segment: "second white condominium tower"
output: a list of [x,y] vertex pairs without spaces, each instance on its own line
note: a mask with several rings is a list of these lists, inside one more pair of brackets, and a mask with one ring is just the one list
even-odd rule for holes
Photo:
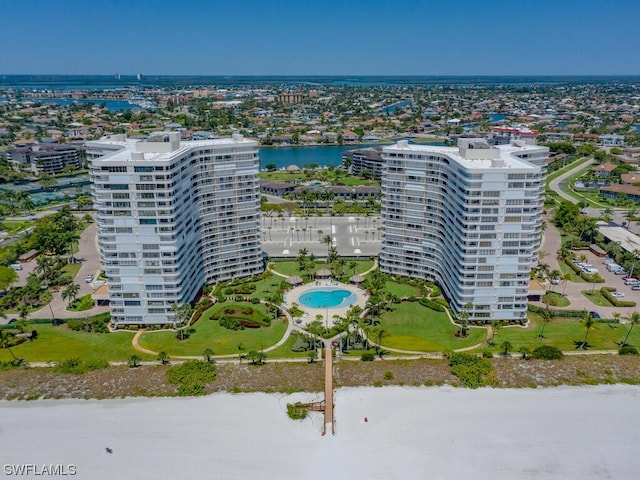
[[235,135],[230,139],[181,142],[179,133],[163,133],[144,140],[131,140],[122,135],[117,135],[108,140],[87,143],[87,152],[90,160],[94,202],[97,213],[98,237],[102,265],[107,275],[112,322],[127,324],[171,323],[176,319],[172,305],[191,302],[203,285],[223,279],[246,276],[262,271],[263,266],[259,236],[260,200],[257,177],[259,162],[257,142]]
[[544,186],[544,164],[549,150],[544,147],[514,144],[491,147],[478,139],[460,139],[457,147],[439,147],[408,144],[405,140],[383,149],[382,202],[382,243],[380,255],[380,267],[383,272],[432,280],[438,283],[449,300],[454,312],[469,311],[471,321],[523,320],[526,315],[529,275],[537,259],[541,229]]

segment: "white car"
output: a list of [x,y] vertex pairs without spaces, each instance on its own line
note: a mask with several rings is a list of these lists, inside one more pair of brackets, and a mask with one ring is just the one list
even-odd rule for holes
[[85,282],[87,283],[91,283],[93,279],[93,276],[91,275],[87,275],[85,278]]
[[622,298],[626,295],[622,292],[616,291],[614,292],[612,292],[611,295],[616,298]]

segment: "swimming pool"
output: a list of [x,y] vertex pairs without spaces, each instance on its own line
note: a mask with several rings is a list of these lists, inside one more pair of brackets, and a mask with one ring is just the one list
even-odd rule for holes
[[312,308],[333,308],[346,307],[353,304],[357,301],[357,296],[353,293],[345,289],[325,288],[315,288],[305,293],[299,297],[299,302],[303,305]]

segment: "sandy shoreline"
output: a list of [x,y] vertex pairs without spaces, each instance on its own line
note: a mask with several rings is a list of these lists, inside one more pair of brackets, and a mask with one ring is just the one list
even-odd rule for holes
[[469,390],[449,387],[429,388],[342,388],[336,391],[336,437],[320,435],[322,420],[318,413],[301,422],[290,421],[285,412],[287,402],[316,400],[320,394],[216,394],[195,398],[135,398],[116,400],[45,400],[29,402],[0,401],[0,464],[75,464],[78,479],[146,478],[165,479],[348,478],[352,479],[493,478],[617,478],[636,478],[635,453],[640,443],[634,418],[640,397],[640,387],[618,385],[588,387],[562,387],[542,389],[491,389]]

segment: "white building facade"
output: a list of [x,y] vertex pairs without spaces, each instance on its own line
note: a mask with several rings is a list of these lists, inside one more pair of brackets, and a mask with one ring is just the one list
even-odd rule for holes
[[405,140],[383,149],[382,200],[381,220],[382,242],[379,262],[381,270],[386,273],[433,280],[441,287],[455,314],[468,310],[470,321],[524,321],[526,317],[528,286],[530,271],[537,261],[541,232],[544,190],[544,163],[548,156],[548,148],[522,144],[515,144],[492,147],[480,140],[460,138],[457,147],[440,147],[408,144]]
[[115,324],[173,324],[176,320],[173,305],[193,302],[203,285],[225,279],[247,276],[263,271],[263,263],[260,241],[260,198],[257,174],[259,169],[258,143],[238,135],[225,139],[181,142],[179,132],[158,134],[144,140],[131,140],[122,135],[115,135],[108,140],[89,142],[87,148],[92,183],[94,206],[97,212],[98,240],[102,266],[107,276],[112,320]]

